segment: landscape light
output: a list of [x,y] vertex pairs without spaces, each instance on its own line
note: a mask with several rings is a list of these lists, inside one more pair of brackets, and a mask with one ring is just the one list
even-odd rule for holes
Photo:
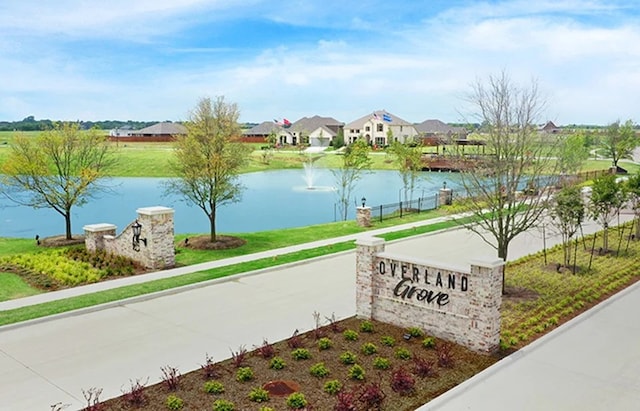
[[366,198],[364,197],[363,196],[361,200],[362,202],[362,206],[364,209],[366,202]]
[[138,221],[139,220],[135,220],[135,221],[132,225],[133,235],[133,239],[132,243],[134,251],[139,251],[140,249],[140,244],[141,240],[144,244],[146,248],[147,245],[147,239],[145,238],[140,238],[142,226]]

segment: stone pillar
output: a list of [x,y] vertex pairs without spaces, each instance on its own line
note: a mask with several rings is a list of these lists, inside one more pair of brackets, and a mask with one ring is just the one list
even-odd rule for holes
[[441,188],[439,191],[439,204],[440,206],[447,205],[451,205],[452,203],[452,189],[448,188]]
[[105,249],[105,242],[104,235],[115,236],[116,230],[116,226],[112,224],[104,223],[96,224],[86,225],[83,227],[85,238],[85,246],[88,251],[93,252],[100,250]]
[[468,316],[471,320],[468,338],[470,348],[476,351],[487,352],[495,352],[499,347],[501,323],[500,311],[502,299],[502,281],[505,262],[501,260],[495,260],[490,262],[480,261],[471,262],[469,282],[475,282],[469,286],[469,305],[472,309]]
[[171,208],[160,206],[137,208],[138,218],[138,222],[142,225],[140,239],[146,239],[146,245],[141,241],[139,255],[133,258],[139,261],[148,268],[160,269],[169,268],[175,266],[174,224],[174,210]]
[[356,241],[356,301],[356,315],[365,318],[372,318],[374,273],[376,269],[374,265],[375,258],[377,254],[384,251],[385,247],[385,243],[384,239],[373,237],[368,238],[361,238]]
[[362,227],[370,227],[371,225],[371,207],[365,206],[361,206],[363,207],[357,207],[356,210],[356,220],[358,225]]

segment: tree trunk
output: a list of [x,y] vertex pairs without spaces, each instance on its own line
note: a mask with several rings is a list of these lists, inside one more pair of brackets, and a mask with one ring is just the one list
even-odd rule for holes
[[209,216],[210,224],[210,240],[212,243],[216,241],[216,233],[215,214],[213,213]]
[[502,295],[506,295],[506,280],[505,282],[506,268],[507,255],[508,247],[508,243],[503,243],[502,245],[499,241],[498,246],[498,257],[504,261],[505,265],[503,266],[502,281]]
[[635,225],[635,238],[636,240],[640,240],[640,221],[637,216],[634,221]]
[[71,215],[69,209],[64,216],[65,220],[65,231],[67,241],[72,239],[71,224]]
[[607,252],[608,250],[608,225],[606,222],[603,227],[603,252]]

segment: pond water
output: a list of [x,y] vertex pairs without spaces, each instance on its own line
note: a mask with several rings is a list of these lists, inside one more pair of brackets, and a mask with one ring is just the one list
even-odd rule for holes
[[[240,202],[223,206],[219,209],[216,224],[218,233],[237,233],[305,226],[336,221],[338,217],[336,207],[337,196],[332,187],[335,183],[335,178],[329,169],[314,169],[312,176],[302,170],[282,170],[242,174],[240,179],[245,188]],[[189,206],[176,195],[164,196],[163,178],[115,178],[108,180],[112,192],[104,193],[84,206],[72,208],[72,228],[74,233],[82,233],[84,224],[111,223],[116,225],[118,233],[136,218],[136,208],[160,205],[175,208],[175,233],[205,233],[209,231],[209,221],[203,211],[194,206]],[[35,209],[17,205],[0,196],[0,237],[13,237],[32,238],[37,234],[43,237],[64,233],[64,218],[51,209]],[[357,182],[350,208],[349,219],[355,218],[355,202],[366,196],[368,206],[398,202],[403,187],[397,171],[372,171]],[[454,173],[431,173],[423,172],[418,187],[414,192],[413,198],[435,194],[445,181],[450,188],[456,189],[459,176]],[[307,186],[310,176],[315,190],[308,190]]]

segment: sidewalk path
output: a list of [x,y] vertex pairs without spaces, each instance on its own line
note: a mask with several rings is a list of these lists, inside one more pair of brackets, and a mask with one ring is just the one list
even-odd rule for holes
[[[219,280],[149,299],[132,299],[97,310],[14,326],[0,327],[0,409],[21,410],[49,410],[51,405],[60,402],[71,405],[69,410],[85,406],[81,390],[93,387],[104,388],[102,398],[118,396],[131,380],[149,378],[150,383],[158,382],[161,366],[176,366],[182,373],[200,367],[207,353],[216,360],[228,359],[231,350],[260,344],[263,340],[276,341],[289,337],[295,329],[308,330],[314,326],[312,312],[341,319],[355,315],[355,256],[352,251],[331,256]],[[446,264],[467,265],[470,259],[495,258],[495,252],[477,236],[461,229],[416,237],[388,244],[389,251],[432,259]],[[599,332],[610,339],[609,349],[592,358],[576,359],[574,364],[599,366],[619,362],[614,358],[634,354],[631,358],[637,365],[638,353],[627,350],[639,341],[622,327],[611,327],[605,322]],[[529,375],[536,379],[534,385],[530,379],[525,386],[536,396],[544,396],[546,387],[543,376],[525,370],[519,381],[515,376],[495,388],[491,397],[496,402]],[[542,240],[537,232],[517,236],[512,245],[510,260],[542,248]],[[554,349],[555,341],[551,338],[549,350],[560,358],[580,351],[562,344]],[[523,409],[528,404],[510,397],[509,409]],[[460,408],[443,405],[440,409],[497,409],[493,407]],[[596,337],[592,336],[578,341],[578,345],[590,345]],[[562,388],[582,390],[568,379]],[[637,327],[636,315],[624,320]],[[632,369],[619,377],[640,375]],[[592,409],[589,403],[578,403],[581,409]],[[593,232],[597,227],[591,223],[584,232]],[[378,232],[370,232],[349,238],[374,235]],[[385,231],[394,231],[402,228],[393,226]],[[558,240],[547,239],[548,247]],[[241,257],[246,259],[259,258],[253,255]],[[206,264],[191,269],[209,268]],[[212,264],[230,264],[229,260]],[[547,357],[553,364],[559,360]],[[344,241],[345,237],[328,242]],[[636,313],[639,307],[629,307]],[[632,301],[640,301],[639,294]]]

